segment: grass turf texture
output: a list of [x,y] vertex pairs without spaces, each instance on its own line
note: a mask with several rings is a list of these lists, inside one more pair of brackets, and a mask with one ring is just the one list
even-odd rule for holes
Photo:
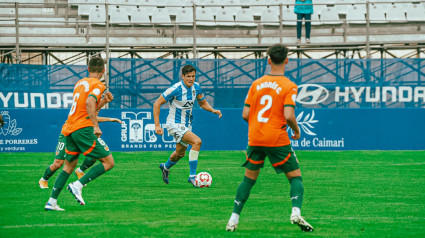
[[[163,183],[158,165],[169,157],[168,152],[113,153],[117,166],[82,190],[87,206],[80,206],[65,188],[59,196],[58,203],[66,212],[44,211],[44,206],[48,199],[58,171],[49,181],[50,189],[40,190],[38,182],[48,164],[53,161],[54,153],[0,153],[1,194],[0,217],[0,237],[60,237],[91,236],[95,237],[186,236],[196,237],[227,236],[256,237],[261,236],[289,236],[350,237],[354,236],[375,237],[425,237],[424,170],[425,172],[424,151],[370,151],[324,152],[298,151],[297,155],[301,164],[305,190],[302,214],[316,228],[312,234],[302,233],[298,227],[290,224],[289,219],[291,208],[289,196],[289,184],[283,174],[277,175],[267,161],[242,213],[237,233],[225,232],[225,226],[232,211],[234,198],[238,185],[242,180],[244,170],[240,165],[245,158],[244,152],[200,152],[198,172],[207,171],[213,176],[212,188],[194,189],[187,181],[189,167],[187,156],[172,168],[169,186]],[[73,173],[67,183],[77,180]]]

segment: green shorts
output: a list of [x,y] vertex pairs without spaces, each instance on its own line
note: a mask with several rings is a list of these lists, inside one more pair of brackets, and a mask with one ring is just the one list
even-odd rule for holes
[[78,130],[65,137],[66,141],[66,146],[65,144],[66,152],[66,159],[71,162],[78,158],[81,153],[90,159],[99,159],[104,158],[111,154],[107,145],[102,139],[95,136],[94,133],[93,127],[86,127]]
[[57,145],[56,150],[55,159],[61,160],[65,160],[65,136],[61,133],[59,136]]
[[298,160],[291,146],[287,145],[287,146],[275,147],[247,146],[247,160],[242,166],[247,168],[251,170],[256,170],[260,169],[264,167],[264,161],[266,156],[268,157],[277,174],[278,173],[287,173],[295,170],[300,168]]

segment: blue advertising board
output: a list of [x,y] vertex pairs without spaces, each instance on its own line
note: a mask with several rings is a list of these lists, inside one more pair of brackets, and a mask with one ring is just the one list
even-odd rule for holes
[[[296,109],[297,120],[301,130],[301,139],[291,142],[295,150],[425,150],[425,109]],[[53,152],[56,146],[59,133],[68,113],[67,109],[11,109],[1,111],[6,123],[0,130],[0,152]],[[112,151],[163,151],[174,150],[175,146],[173,139],[165,129],[163,136],[155,135],[154,123],[151,110],[143,109],[108,109],[101,111],[99,116],[119,118],[124,123],[106,122],[99,124],[103,133],[102,137]],[[195,108],[194,115],[193,132],[203,140],[202,150],[245,150],[247,145],[247,123],[241,119],[242,109],[222,109],[223,117],[218,120],[217,115]],[[165,123],[168,111],[164,108],[161,112],[161,123]]]

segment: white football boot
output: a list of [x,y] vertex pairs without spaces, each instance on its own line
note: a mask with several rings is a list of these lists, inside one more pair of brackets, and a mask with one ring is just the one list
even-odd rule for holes
[[57,204],[53,204],[53,205],[49,203],[46,203],[45,208],[46,211],[65,211],[65,209],[60,208]]
[[314,228],[307,222],[304,219],[300,214],[292,214],[290,218],[291,223],[299,226],[303,232],[312,232]]
[[79,188],[73,184],[76,182],[72,183],[70,183],[67,187],[67,188],[73,195],[77,201],[78,202],[82,205],[85,205],[85,203],[82,196],[82,188]]
[[229,221],[226,226],[226,231],[230,231],[232,232],[236,231],[236,230],[238,223],[237,225],[234,221],[230,220]]

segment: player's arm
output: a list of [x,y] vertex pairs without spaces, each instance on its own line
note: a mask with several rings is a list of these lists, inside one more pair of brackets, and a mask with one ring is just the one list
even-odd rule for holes
[[2,116],[0,113],[0,124],[2,128],[4,124],[4,121]]
[[162,105],[167,102],[166,101],[162,94],[161,94],[154,104],[153,107],[153,114],[155,126],[155,133],[159,135],[161,135],[163,134],[163,130],[160,125],[160,121],[159,119],[160,113],[160,109],[161,105]]
[[122,121],[121,120],[117,118],[101,117],[97,117],[97,120],[99,123],[104,122],[117,122],[121,124],[122,124]]
[[105,105],[110,102],[114,100],[112,93],[108,92],[104,95],[104,96],[99,102],[96,108],[96,111],[98,111]]
[[243,120],[244,119],[247,123],[249,118],[250,109],[249,105],[245,105],[243,109],[242,116]]
[[218,115],[220,119],[222,116],[222,114],[220,110],[216,110],[210,106],[208,102],[205,99],[203,95],[204,94],[199,94],[197,97],[198,102],[201,108],[202,108],[207,111],[211,112]]
[[292,130],[293,130],[294,134],[291,138],[296,140],[300,138],[300,130],[297,124],[297,121],[295,115],[295,108],[291,106],[285,106],[284,109],[284,116],[288,125],[289,125]]
[[94,130],[94,134],[98,137],[100,137],[102,133],[102,132],[99,127],[96,114],[97,100],[94,96],[90,95],[87,99],[86,102],[86,106],[87,112],[89,116],[91,121],[92,121]]

